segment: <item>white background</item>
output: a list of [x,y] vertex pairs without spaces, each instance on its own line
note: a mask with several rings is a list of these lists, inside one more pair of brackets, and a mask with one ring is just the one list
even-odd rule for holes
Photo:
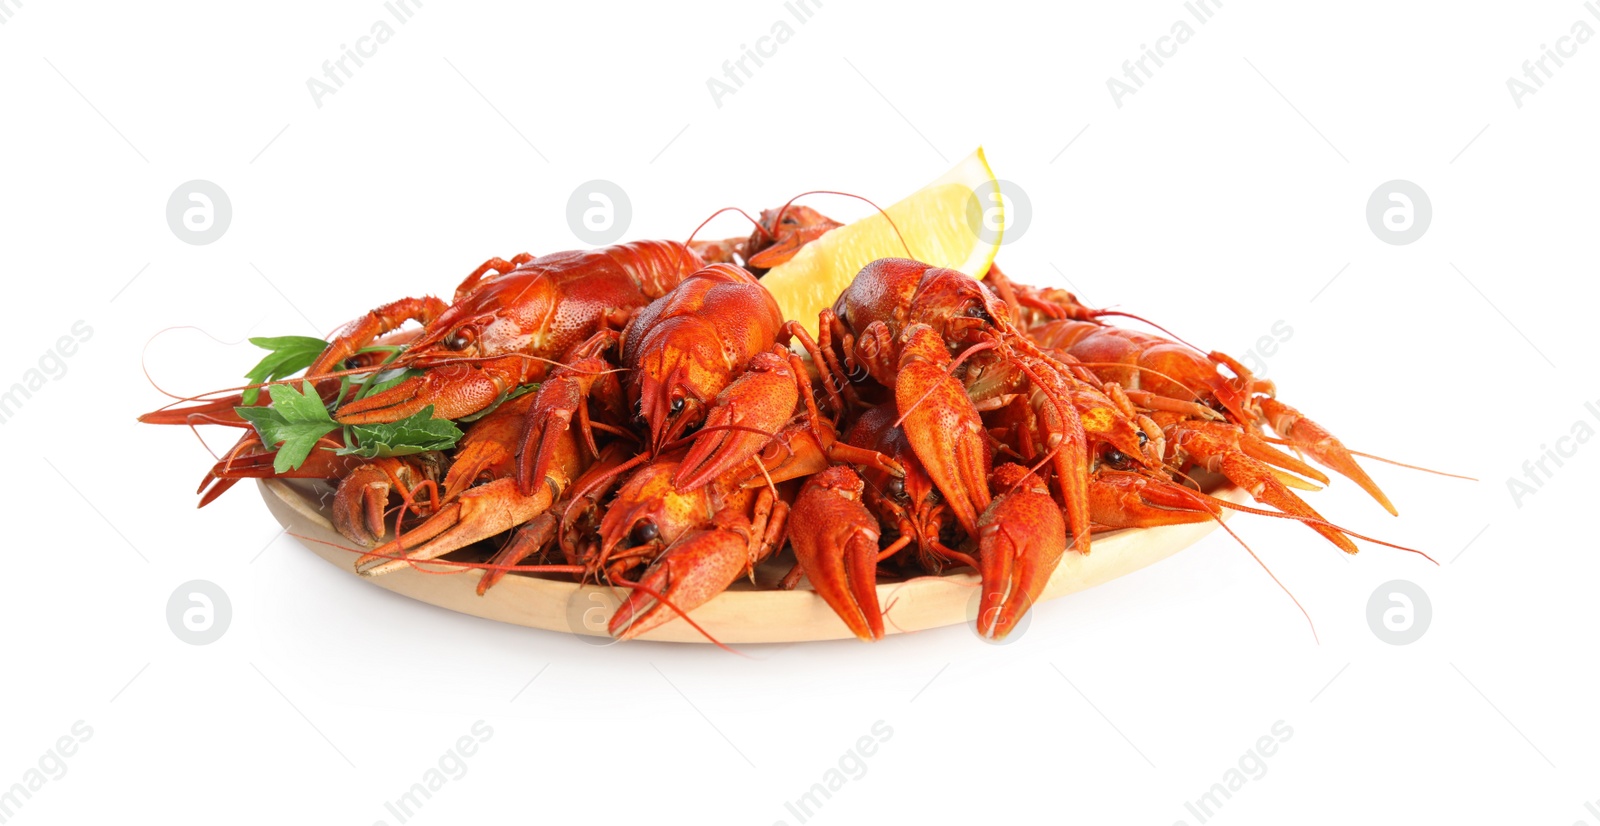
[[[894,734],[814,816],[815,823],[1016,821],[1028,811],[1083,823],[1199,823],[1187,808],[1281,719],[1294,734],[1215,815],[1216,823],[1600,823],[1583,802],[1600,798],[1594,694],[1597,560],[1590,530],[1599,444],[1581,445],[1537,492],[1515,502],[1506,481],[1572,429],[1600,393],[1592,368],[1598,44],[1584,45],[1518,108],[1505,81],[1590,14],[1577,0],[1504,6],[1228,3],[1118,108],[1105,82],[1188,13],[1178,2],[1012,9],[1011,4],[862,4],[830,0],[735,94],[715,104],[705,81],[788,14],[779,3],[495,6],[431,1],[319,108],[305,82],[388,13],[380,3],[73,3],[27,0],[0,25],[0,259],[7,297],[0,387],[19,380],[80,319],[94,335],[1,429],[7,449],[0,787],[18,781],[80,719],[94,734],[13,818],[15,823],[89,823],[145,816],[178,823],[399,823],[386,808],[481,719],[494,733],[412,822],[583,822],[595,816],[728,823],[800,822],[787,808],[881,719]],[[1359,449],[1480,478],[1476,484],[1378,465],[1372,471],[1402,511],[1394,520],[1343,480],[1311,499],[1330,519],[1431,553],[1441,565],[1377,546],[1348,561],[1302,526],[1243,516],[1233,523],[1312,613],[1322,642],[1243,550],[1220,534],[1151,569],[1040,608],[1017,643],[989,647],[962,626],[881,642],[750,648],[745,659],[704,646],[588,645],[570,637],[483,622],[401,599],[333,569],[285,536],[248,486],[197,512],[192,491],[211,458],[187,430],[135,425],[133,416],[166,401],[144,377],[189,394],[235,383],[257,356],[246,335],[321,334],[400,295],[443,294],[485,257],[574,248],[564,205],[578,183],[607,178],[632,196],[632,237],[682,238],[717,206],[772,207],[802,189],[837,188],[892,202],[978,146],[1032,199],[1032,226],[999,259],[1018,280],[1073,285],[1089,300],[1158,318],[1191,340],[1241,355],[1281,320],[1294,334],[1266,364],[1282,395]],[[167,629],[167,596],[191,579],[213,580],[232,597],[233,624],[218,643],[190,647]],[[1368,195],[1395,178],[1414,181],[1432,197],[1432,227],[1407,247],[1379,242],[1364,218]],[[234,205],[230,230],[208,247],[181,243],[164,218],[168,195],[195,178],[217,182]],[[1398,577],[1431,596],[1433,624],[1419,642],[1398,648],[1377,640],[1365,617],[1374,588]],[[865,214],[857,203],[808,201],[844,220]],[[711,235],[748,231],[726,215]]]

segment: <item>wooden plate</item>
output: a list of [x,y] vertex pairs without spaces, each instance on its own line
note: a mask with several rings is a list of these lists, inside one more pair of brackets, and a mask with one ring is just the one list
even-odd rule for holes
[[[606,624],[625,591],[513,573],[480,597],[475,591],[479,576],[474,570],[445,575],[407,569],[368,579],[372,584],[426,603],[475,616],[523,626],[607,638]],[[691,613],[693,619],[718,640],[727,643],[774,643],[854,638],[830,607],[804,584],[794,591],[756,590],[744,580]],[[1090,588],[1167,558],[1215,530],[1216,522],[1110,532],[1096,537],[1090,555],[1065,555],[1042,595],[1041,602]],[[894,634],[969,622],[975,615],[978,578],[975,573],[956,573],[878,585],[880,606],[889,606],[885,615],[885,632]],[[260,490],[270,510],[291,535],[324,559],[354,577],[353,561],[359,554],[333,528],[314,488],[275,480],[261,480]],[[644,640],[701,643],[709,641],[679,618],[639,637]],[[1244,502],[1244,492],[1232,487],[1212,492],[1220,498]]]

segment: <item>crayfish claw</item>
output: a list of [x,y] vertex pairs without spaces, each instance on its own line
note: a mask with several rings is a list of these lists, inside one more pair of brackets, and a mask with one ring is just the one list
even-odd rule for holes
[[521,359],[509,358],[469,364],[455,363],[429,367],[426,373],[405,379],[395,386],[340,406],[334,415],[338,423],[351,425],[393,422],[413,415],[430,406],[434,406],[433,417],[440,419],[458,419],[486,408],[517,384],[518,372],[522,369]]
[[632,639],[695,609],[727,589],[750,565],[751,527],[745,517],[733,511],[722,511],[714,518],[709,526],[688,531],[664,551],[645,572],[628,598],[617,608],[608,625],[608,631],[619,640]]
[[950,362],[943,340],[929,325],[913,324],[902,335],[902,348],[895,385],[895,396],[903,429],[914,451],[949,504],[954,515],[968,535],[976,535],[977,516],[990,506],[988,479],[990,458],[986,432],[978,413],[960,382],[947,372]]
[[556,491],[548,479],[531,496],[522,496],[516,491],[514,478],[506,477],[472,488],[419,525],[360,558],[355,563],[357,572],[364,576],[377,576],[395,571],[417,562],[432,560],[523,524],[547,510],[555,499]]
[[697,436],[674,477],[674,483],[680,491],[688,492],[705,485],[725,473],[743,464],[760,452],[793,415],[800,396],[798,381],[806,380],[793,372],[789,359],[772,351],[764,351],[751,358],[747,371],[718,394],[706,418],[705,426]]
[[391,478],[377,464],[368,464],[357,468],[341,482],[335,494],[332,506],[331,521],[340,534],[363,547],[372,548],[387,532],[384,518],[392,487]]
[[851,466],[836,465],[809,478],[791,507],[789,539],[800,566],[816,591],[857,637],[867,642],[884,638],[884,627],[876,590],[876,567],[879,554],[879,524],[861,501],[865,484]]
[[1297,410],[1270,397],[1263,397],[1259,400],[1261,409],[1274,430],[1317,461],[1354,482],[1392,515],[1398,515],[1397,510],[1379,487],[1356,461],[1347,448],[1325,428],[1304,416]]
[[1089,502],[1091,517],[1094,523],[1106,528],[1141,528],[1211,521],[1219,517],[1218,507],[1201,494],[1163,478],[1157,478],[1144,473],[1101,470],[1090,479]]
[[1005,638],[1039,598],[1066,550],[1066,523],[1044,480],[1018,465],[1008,464],[996,468],[993,477],[997,495],[978,521],[979,565],[982,582],[977,624],[978,634],[997,641]]
[[485,569],[477,587],[477,595],[482,596],[509,573],[508,568],[519,564],[542,549],[554,539],[561,519],[553,509],[543,513],[514,531],[509,542],[492,558]]

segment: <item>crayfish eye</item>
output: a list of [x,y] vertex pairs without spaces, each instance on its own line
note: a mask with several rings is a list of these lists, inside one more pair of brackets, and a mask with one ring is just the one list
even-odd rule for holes
[[1138,441],[1140,446],[1143,447],[1149,442],[1149,438],[1144,431],[1140,430],[1137,434]]
[[684,406],[684,400],[681,398],[674,398],[670,405],[670,415],[678,415],[682,410]]
[[635,545],[646,544],[656,539],[659,535],[659,528],[654,522],[640,522],[634,526],[631,532],[631,539]]
[[464,350],[471,345],[473,341],[473,337],[467,328],[463,328],[458,330],[448,337],[443,343],[445,347],[451,350],[456,351]]
[[887,491],[891,497],[898,499],[903,499],[905,495],[904,479],[898,477],[892,477],[887,485]]
[[1121,470],[1127,469],[1132,463],[1130,458],[1125,454],[1113,448],[1108,448],[1102,456],[1103,461],[1114,469]]

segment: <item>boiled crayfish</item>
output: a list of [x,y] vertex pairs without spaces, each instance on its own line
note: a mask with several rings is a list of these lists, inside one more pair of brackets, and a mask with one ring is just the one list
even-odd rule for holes
[[[792,558],[788,575],[759,585],[794,588],[803,576],[861,640],[886,633],[879,578],[969,568],[982,578],[978,631],[1003,638],[1039,598],[1063,554],[1091,552],[1091,537],[1105,530],[1217,519],[1228,502],[1206,495],[1192,475],[1209,472],[1241,487],[1274,513],[1303,522],[1347,552],[1356,550],[1348,532],[1327,521],[1292,491],[1328,483],[1328,476],[1279,448],[1287,446],[1352,479],[1393,513],[1388,500],[1336,437],[1277,398],[1273,387],[1227,356],[1106,323],[1115,314],[1084,307],[1068,292],[1016,284],[994,267],[984,280],[903,258],[871,261],[818,320],[818,338],[783,314],[756,275],[838,224],[805,207],[765,212],[752,237],[690,244],[645,240],[589,251],[488,260],[465,278],[449,303],[432,297],[400,299],[365,314],[336,333],[301,378],[279,380],[321,400],[331,415],[329,431],[300,466],[283,469],[257,427],[212,467],[202,485],[202,506],[242,477],[297,476],[338,480],[331,517],[341,534],[363,548],[355,567],[370,577],[426,561],[481,570],[480,594],[512,572],[614,584],[633,592],[609,621],[613,635],[630,638],[690,613],[767,560]],[[466,426],[454,447],[368,458],[349,455],[348,427],[401,421],[427,412]],[[241,395],[146,414],[146,423],[249,425]],[[393,378],[373,393],[361,389],[380,375]]]

